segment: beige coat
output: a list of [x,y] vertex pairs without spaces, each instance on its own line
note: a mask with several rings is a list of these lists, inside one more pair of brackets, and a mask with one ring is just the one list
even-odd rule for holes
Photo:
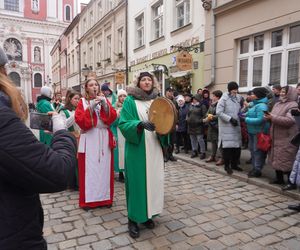
[[275,170],[279,170],[285,172],[291,171],[293,166],[298,148],[292,145],[290,141],[294,135],[298,132],[298,128],[296,124],[295,120],[290,111],[293,109],[297,109],[298,105],[296,101],[297,99],[297,92],[295,88],[291,86],[289,86],[288,92],[285,98],[276,103],[273,108],[271,113],[272,117],[271,131],[272,143],[271,149],[269,155],[269,162]]

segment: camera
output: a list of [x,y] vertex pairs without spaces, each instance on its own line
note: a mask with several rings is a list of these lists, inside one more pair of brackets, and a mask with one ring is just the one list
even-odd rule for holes
[[32,129],[45,130],[49,131],[53,131],[52,117],[47,114],[34,112],[31,112],[30,115],[30,128]]

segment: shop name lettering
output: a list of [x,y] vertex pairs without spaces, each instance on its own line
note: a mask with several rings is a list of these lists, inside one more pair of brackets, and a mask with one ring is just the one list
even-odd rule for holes
[[[163,49],[145,56],[132,61],[130,63],[131,66],[148,61],[149,60],[157,58],[167,54],[168,53],[168,49]],[[172,49],[170,49],[170,53],[177,51],[179,46],[186,47],[199,43],[199,37],[193,37],[190,39],[188,39],[183,42],[176,44],[174,48]]]

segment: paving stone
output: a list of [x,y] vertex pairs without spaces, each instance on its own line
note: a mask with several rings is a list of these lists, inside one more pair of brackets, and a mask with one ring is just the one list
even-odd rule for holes
[[99,240],[98,239],[96,235],[90,235],[86,236],[78,238],[78,244],[81,245],[82,245],[95,242]]
[[104,250],[113,249],[112,243],[108,240],[104,240],[94,243],[91,244],[92,249],[98,250],[99,249]]
[[73,230],[65,233],[65,234],[67,238],[67,239],[76,238],[80,237],[85,235],[85,231],[82,229],[75,229]]
[[165,226],[171,231],[175,231],[179,229],[184,228],[185,226],[182,222],[178,221],[171,221],[165,224]]
[[180,232],[175,232],[171,233],[166,236],[167,240],[168,240],[173,243],[176,243],[177,242],[186,240],[187,237],[183,234]]
[[272,222],[268,223],[269,226],[279,231],[281,231],[290,227],[291,226],[286,223],[281,221],[270,221]]
[[107,214],[102,216],[103,221],[105,221],[105,222],[114,220],[124,217],[120,212],[115,212],[113,213]]
[[98,236],[100,240],[106,239],[114,236],[113,232],[109,230],[108,230],[98,233]]
[[173,250],[186,250],[190,249],[191,246],[184,242],[178,242],[180,243],[176,243],[170,246],[170,249]]
[[65,237],[63,233],[59,233],[51,235],[50,235],[47,237],[46,238],[47,243],[53,243],[60,242],[65,240]]
[[262,245],[265,246],[277,243],[278,242],[282,240],[278,237],[272,235],[268,235],[266,236],[258,239],[257,242]]
[[56,225],[52,227],[54,232],[56,233],[65,232],[71,231],[74,227],[73,226],[71,223],[63,223],[65,224],[57,225]]
[[100,225],[88,225],[90,226],[85,226],[84,229],[85,231],[88,235],[100,233],[106,230]]
[[73,247],[75,247],[77,244],[76,240],[74,239],[71,240],[63,241],[59,243],[59,248],[62,249],[67,249]]
[[253,223],[249,222],[239,222],[241,223],[237,223],[233,225],[232,226],[238,230],[244,230],[252,228],[254,225]]
[[205,235],[210,239],[216,239],[220,238],[223,234],[219,231],[215,230],[212,231],[206,232],[205,231]]
[[220,242],[229,247],[235,246],[236,245],[240,243],[240,241],[235,237],[231,235],[225,235],[227,236],[223,236],[218,239]]
[[123,234],[121,235],[120,235],[110,238],[110,239],[113,243],[114,244],[119,247],[121,246],[125,246],[130,244],[130,242],[127,235]]
[[274,228],[266,226],[267,225],[263,225],[261,226],[260,226],[253,228],[255,231],[261,235],[267,235],[275,232],[276,230]]
[[159,248],[159,249],[164,246],[166,246],[170,244],[170,241],[167,240],[165,236],[160,236],[162,237],[158,237],[151,240],[151,242],[155,248]]
[[145,250],[149,250],[154,249],[154,246],[149,242],[151,241],[145,240],[147,241],[138,242],[133,244],[133,245],[136,249]]
[[205,243],[204,244],[205,247],[209,249],[215,250],[219,250],[227,248],[223,245],[223,244],[216,240],[213,240],[209,241]]
[[200,225],[201,229],[203,229],[203,231],[207,232],[212,231],[216,229],[217,228],[210,223],[205,223]]
[[196,227],[191,227],[185,228],[182,230],[184,234],[188,236],[189,237],[203,233],[203,230],[198,227],[200,226],[194,226]]

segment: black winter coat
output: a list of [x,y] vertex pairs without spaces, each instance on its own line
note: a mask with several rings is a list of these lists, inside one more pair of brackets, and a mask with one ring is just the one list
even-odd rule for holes
[[47,249],[46,243],[42,236],[43,232],[43,212],[39,196],[39,193],[46,193],[62,191],[66,188],[75,171],[76,157],[76,142],[73,136],[63,129],[57,132],[53,136],[52,148],[39,142],[32,133],[10,108],[0,104],[0,250],[40,250]]
[[187,121],[188,129],[187,133],[191,135],[205,134],[204,133],[204,127],[203,120],[206,114],[207,110],[206,106],[204,104],[200,103],[201,104],[194,105],[190,105],[189,110],[187,116]]

